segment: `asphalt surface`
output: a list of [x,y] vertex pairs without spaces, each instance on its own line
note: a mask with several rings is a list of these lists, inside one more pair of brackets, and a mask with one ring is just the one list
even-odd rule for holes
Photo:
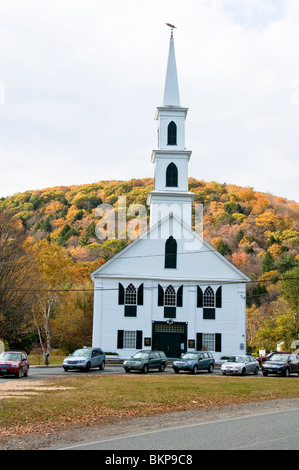
[[[259,413],[213,420],[188,425],[184,424],[176,426],[144,431],[140,429],[136,434],[121,435],[105,438],[101,432],[98,439],[75,443],[62,447],[56,446],[51,449],[64,450],[93,450],[112,451],[125,450],[127,455],[138,456],[138,451],[155,449],[151,452],[153,464],[156,455],[165,456],[168,451],[173,451],[182,456],[182,463],[190,451],[195,450],[282,450],[299,450],[299,431],[298,427],[299,417],[299,407],[289,409],[259,412]],[[147,464],[149,456],[145,453],[144,459]],[[162,453],[154,452],[162,450]]]

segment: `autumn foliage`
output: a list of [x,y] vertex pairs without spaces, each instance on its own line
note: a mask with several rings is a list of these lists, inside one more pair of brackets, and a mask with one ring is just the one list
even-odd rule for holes
[[[107,181],[77,186],[62,186],[21,193],[0,200],[0,208],[10,220],[7,226],[13,224],[17,236],[22,238],[18,262],[24,262],[24,252],[28,257],[28,263],[35,259],[35,267],[31,271],[29,291],[36,290],[31,310],[36,313],[33,322],[39,330],[40,340],[47,345],[47,327],[51,332],[53,342],[68,349],[81,345],[79,331],[84,332],[84,342],[91,341],[92,315],[92,284],[89,276],[93,271],[126,246],[131,240],[127,239],[99,240],[96,235],[96,225],[99,220],[96,214],[97,207],[103,203],[113,206],[117,213],[119,196],[126,196],[127,207],[135,202],[146,206],[147,193],[153,189],[153,179],[132,180],[126,181]],[[189,190],[195,193],[195,203],[202,203],[204,208],[204,238],[217,250],[251,278],[252,282],[247,286],[247,331],[248,347],[254,349],[262,348],[273,349],[278,341],[285,338],[286,348],[290,346],[291,340],[285,332],[292,322],[292,338],[296,335],[298,318],[294,317],[295,306],[292,300],[298,285],[299,203],[280,197],[235,185],[201,181],[189,178]],[[15,345],[16,338],[6,337],[3,325],[8,321],[9,315],[0,311],[0,337]],[[45,309],[46,302],[50,302],[48,313],[49,325],[44,324],[42,312],[42,301]],[[51,289],[56,292],[51,301],[40,293]],[[286,294],[289,278],[293,278],[295,286]],[[17,289],[19,281],[16,277],[13,282]],[[26,327],[19,338],[24,338]],[[69,317],[73,311],[73,322]]]

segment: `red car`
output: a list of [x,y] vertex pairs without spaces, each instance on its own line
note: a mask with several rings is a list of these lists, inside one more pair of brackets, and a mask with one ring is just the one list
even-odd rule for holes
[[29,373],[29,361],[27,356],[25,353],[16,351],[8,351],[0,354],[0,376],[7,375],[14,375],[18,378],[21,378],[23,376],[27,377]]

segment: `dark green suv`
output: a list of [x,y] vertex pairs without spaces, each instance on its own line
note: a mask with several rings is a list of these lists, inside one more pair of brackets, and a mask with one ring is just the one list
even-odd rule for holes
[[137,370],[141,372],[146,373],[152,369],[157,369],[161,372],[164,371],[167,364],[167,359],[165,353],[162,351],[153,351],[143,350],[138,352],[130,359],[123,361],[123,366],[126,372],[130,372],[132,370]]

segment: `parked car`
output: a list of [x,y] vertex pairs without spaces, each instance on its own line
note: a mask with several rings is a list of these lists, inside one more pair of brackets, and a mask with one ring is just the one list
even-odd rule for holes
[[299,373],[299,355],[294,354],[275,353],[277,354],[272,355],[262,367],[262,372],[265,377],[269,374],[282,375],[286,377],[293,373]]
[[105,367],[106,356],[104,352],[103,352],[101,348],[91,347],[84,347],[75,351],[70,355],[64,359],[63,364],[63,368],[66,372],[71,369],[80,369],[88,372],[91,368],[95,368],[99,367],[100,370],[103,370]]
[[215,360],[211,352],[204,351],[197,352],[191,351],[183,354],[180,359],[178,359],[173,362],[173,368],[175,373],[179,373],[181,371],[186,371],[191,372],[195,374],[200,370],[206,370],[210,373],[212,373],[214,369],[215,365]]
[[16,351],[8,351],[0,354],[0,376],[9,375],[14,375],[18,378],[21,378],[23,376],[27,377],[29,373],[29,361],[27,356],[24,352]]
[[141,350],[136,353],[131,359],[126,360],[123,362],[123,366],[126,372],[129,372],[133,370],[137,370],[141,372],[146,373],[152,369],[159,369],[160,373],[164,371],[167,364],[167,359],[165,354],[163,351],[159,351]]
[[[272,357],[273,355],[278,353],[279,352],[275,351],[273,352],[272,352],[266,355],[261,357],[262,356],[258,356],[256,359],[259,363],[261,365]],[[283,354],[291,354],[289,353],[280,353]]]
[[245,375],[250,372],[256,375],[259,373],[259,363],[252,356],[244,355],[237,355],[229,357],[226,362],[221,365],[221,370],[224,376],[228,373],[235,374]]

